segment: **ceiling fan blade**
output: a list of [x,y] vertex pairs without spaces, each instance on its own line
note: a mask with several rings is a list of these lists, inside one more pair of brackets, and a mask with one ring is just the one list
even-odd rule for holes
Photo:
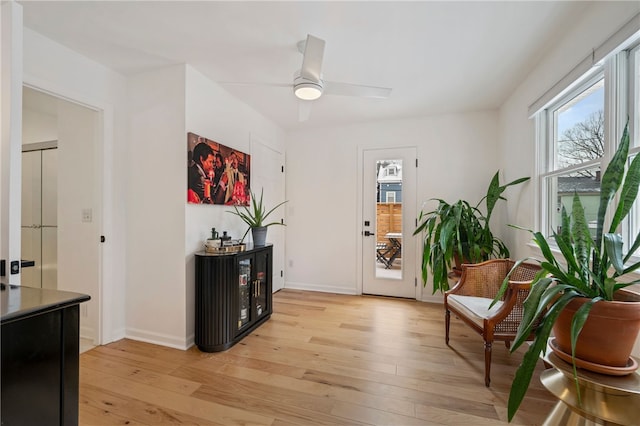
[[308,120],[309,119],[313,103],[313,101],[299,100],[298,103],[299,122],[304,122]]
[[392,89],[380,87],[359,85],[346,83],[324,81],[324,93],[327,94],[347,96],[353,96],[373,98],[380,98],[384,99],[390,97]]
[[281,87],[285,87],[289,88],[293,85],[289,83],[280,83],[258,82],[236,82],[224,81],[220,81],[217,83],[221,85],[234,86],[260,86]]
[[309,34],[306,41],[305,46],[302,66],[300,76],[315,82],[320,82],[321,76],[321,69],[325,45],[325,41]]

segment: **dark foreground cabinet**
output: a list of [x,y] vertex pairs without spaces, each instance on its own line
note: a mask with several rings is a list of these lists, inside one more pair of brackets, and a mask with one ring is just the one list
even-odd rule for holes
[[73,426],[78,425],[79,383],[79,304],[90,299],[87,295],[70,292],[1,284],[1,291],[1,377],[0,392],[1,416],[0,423],[4,426],[56,425]]
[[196,254],[195,289],[195,343],[200,350],[206,352],[216,352],[228,349],[268,319],[272,312],[272,245],[259,247],[248,247],[247,251],[230,254],[210,254],[202,252]]

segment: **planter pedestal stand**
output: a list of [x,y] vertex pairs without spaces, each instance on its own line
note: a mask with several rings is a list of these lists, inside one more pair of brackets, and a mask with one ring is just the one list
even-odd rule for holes
[[562,360],[549,349],[543,359],[546,365],[553,367],[541,373],[541,381],[545,388],[557,397],[559,401],[547,418],[544,425],[627,425],[636,424],[640,418],[640,375],[638,371],[624,376],[612,376],[594,373],[577,368],[577,374],[582,404],[578,403],[578,397],[574,380],[572,365]]

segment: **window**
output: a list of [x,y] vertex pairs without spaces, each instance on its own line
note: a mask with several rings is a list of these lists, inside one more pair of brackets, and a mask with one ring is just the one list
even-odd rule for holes
[[548,140],[546,153],[548,160],[544,171],[541,175],[541,188],[547,202],[542,220],[546,236],[559,231],[561,222],[561,210],[563,206],[570,213],[574,193],[578,194],[584,206],[588,220],[595,220],[597,213],[601,164],[605,152],[604,111],[604,78],[602,73],[598,73],[582,85],[570,92],[546,110]]
[[[579,196],[585,209],[586,217],[594,233],[600,194],[600,178],[618,144],[627,115],[630,119],[630,130],[635,142],[629,153],[630,159],[640,151],[637,139],[640,120],[640,46],[607,56],[601,66],[594,69],[537,114],[537,137],[540,155],[538,181],[540,198],[539,227],[546,236],[560,231],[562,207],[570,214],[574,193]],[[640,207],[636,205],[628,222],[623,227],[622,231],[626,238],[626,248],[633,242],[628,240],[640,231]]]
[[387,176],[397,176],[397,169],[395,165],[390,165],[392,166],[388,166],[387,171]]
[[[631,132],[633,145],[630,149],[630,160],[640,152],[640,52],[640,46],[637,46],[630,51],[628,71],[629,77],[629,88],[628,92],[630,93],[628,106],[630,121]],[[636,235],[640,234],[640,204],[636,202],[631,213],[631,219],[626,228],[627,232],[626,238],[631,244]],[[639,256],[637,251],[634,255]]]
[[396,192],[394,191],[389,191],[387,192],[386,193],[386,202],[389,203],[396,203]]

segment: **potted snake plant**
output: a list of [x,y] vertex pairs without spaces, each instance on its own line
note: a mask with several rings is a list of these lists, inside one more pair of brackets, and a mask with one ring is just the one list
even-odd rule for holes
[[[618,148],[601,178],[595,237],[590,232],[580,197],[574,193],[571,214],[562,209],[562,225],[559,232],[553,232],[551,237],[557,245],[557,252],[542,233],[530,231],[544,258],[541,262],[542,269],[533,281],[530,293],[524,304],[523,319],[512,347],[512,353],[533,334],[534,339],[517,370],[511,387],[508,404],[508,419],[512,419],[524,397],[541,354],[549,348],[561,358],[572,362],[577,385],[577,367],[589,369],[595,368],[599,373],[616,374],[635,371],[631,355],[640,325],[640,295],[623,289],[640,281],[628,276],[640,267],[632,257],[640,245],[640,232],[632,240],[630,248],[624,254],[622,237],[618,232],[622,222],[628,215],[637,197],[640,180],[640,155],[636,155],[628,165],[628,153],[630,142],[627,122]],[[599,328],[606,317],[621,321]],[[614,349],[621,349],[621,354],[614,354]],[[502,292],[495,299],[500,300]],[[554,337],[549,339],[553,329]]]
[[241,239],[243,241],[250,230],[252,231],[253,242],[255,246],[264,246],[266,241],[267,227],[275,225],[280,225],[285,226],[285,224],[277,221],[267,223],[266,220],[269,215],[280,206],[286,203],[289,200],[281,202],[269,210],[267,211],[263,203],[263,190],[262,188],[259,200],[256,199],[255,194],[251,191],[251,209],[245,205],[240,209],[234,205],[234,211],[230,211],[228,212],[241,218],[249,227]]
[[[478,263],[493,258],[508,258],[510,253],[504,242],[495,236],[490,228],[490,221],[493,210],[498,200],[506,200],[502,195],[506,188],[527,181],[529,177],[520,178],[504,185],[499,184],[499,170],[493,177],[490,183],[485,196],[475,206],[464,200],[459,200],[451,204],[442,199],[435,199],[439,203],[436,209],[428,212],[421,212],[418,219],[419,224],[413,235],[423,232],[422,280],[425,285],[430,272],[433,276],[433,293],[439,290],[443,292],[449,289],[448,274],[456,263],[458,268],[460,263]],[[484,201],[486,214],[481,211],[480,206]]]

